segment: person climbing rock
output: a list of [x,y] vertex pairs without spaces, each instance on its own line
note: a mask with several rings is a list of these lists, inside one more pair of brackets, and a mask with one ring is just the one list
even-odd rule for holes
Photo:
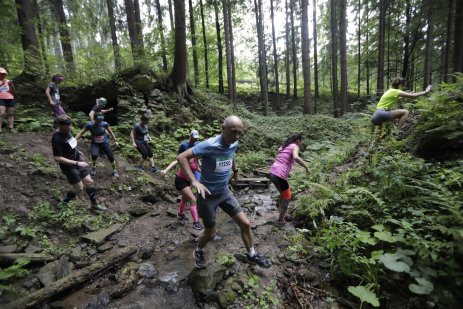
[[[237,224],[240,229],[242,239],[247,251],[247,262],[257,264],[262,267],[270,267],[272,264],[268,259],[256,252],[253,243],[250,221],[244,213],[235,197],[228,187],[229,180],[232,170],[235,182],[238,180],[238,169],[235,160],[235,155],[238,145],[238,141],[244,130],[244,125],[239,117],[233,115],[226,117],[222,125],[222,134],[202,142],[178,155],[177,158],[183,172],[189,179],[191,183],[197,190],[197,200],[198,214],[202,218],[205,228],[199,239],[197,247],[193,253],[196,268],[204,268],[206,264],[204,252],[204,248],[209,241],[213,240],[216,234],[216,212],[218,207],[225,211]],[[190,166],[189,160],[196,157],[202,157],[202,166],[201,181],[197,180]]]
[[76,136],[76,141],[84,134],[89,130],[91,134],[91,145],[92,165],[91,172],[90,172],[92,176],[96,175],[97,170],[96,167],[96,162],[101,152],[105,153],[112,166],[112,176],[119,177],[119,174],[116,169],[116,164],[109,140],[109,135],[114,141],[117,147],[118,143],[116,137],[109,124],[104,121],[104,115],[100,113],[95,115],[95,120],[88,122]]
[[8,128],[9,132],[14,133],[16,132],[14,128],[14,116],[15,104],[14,93],[15,93],[13,84],[10,80],[6,79],[7,73],[6,69],[0,67],[0,133],[2,132],[3,120],[5,113],[7,116]]
[[89,117],[92,122],[96,116],[94,115],[100,113],[105,114],[114,110],[112,109],[114,108],[104,109],[105,105],[106,107],[107,102],[106,98],[102,97],[96,100],[96,104],[93,106],[91,112],[90,110]]
[[66,114],[64,110],[61,105],[61,99],[59,89],[59,85],[64,79],[63,75],[59,74],[56,74],[52,76],[51,82],[48,85],[45,92],[48,100],[49,106],[51,107],[54,119],[53,129],[57,129],[57,121],[59,116]]
[[288,137],[284,143],[278,149],[276,158],[270,169],[270,179],[280,193],[279,206],[279,216],[276,222],[277,225],[282,226],[287,223],[286,213],[291,199],[291,191],[287,179],[295,162],[296,162],[305,168],[307,173],[310,173],[310,170],[306,163],[299,157],[299,152],[302,139],[302,134],[295,133]]
[[[175,187],[180,193],[182,197],[180,202],[180,206],[177,218],[184,221],[189,220],[184,213],[187,203],[190,203],[190,213],[192,217],[193,221],[193,228],[198,230],[202,230],[204,228],[199,221],[197,211],[196,203],[196,199],[192,191],[191,186],[191,182],[185,174],[183,173],[181,167],[177,173],[175,177]],[[199,135],[198,131],[192,130],[190,133],[190,138],[182,142],[179,147],[177,154],[179,154],[193,147],[198,143]],[[191,158],[189,161],[189,165],[194,174],[199,171],[198,163],[196,158]],[[170,169],[177,165],[178,161],[175,160],[165,169],[160,172],[164,177],[168,173]]]
[[84,190],[84,188],[91,202],[91,210],[96,211],[103,211],[107,208],[99,204],[96,198],[96,191],[93,186],[93,181],[90,175],[87,162],[81,161],[81,154],[77,148],[77,140],[71,135],[71,128],[72,122],[69,116],[65,115],[59,115],[57,119],[57,124],[58,130],[53,134],[51,142],[53,151],[54,160],[59,164],[60,168],[67,179],[72,188],[60,203],[65,204],[72,200]]
[[140,118],[140,122],[136,123],[133,127],[131,131],[130,136],[132,143],[133,147],[137,149],[142,156],[137,167],[142,170],[144,170],[143,163],[148,159],[150,163],[151,168],[151,172],[156,173],[158,170],[154,163],[153,154],[152,149],[148,142],[152,141],[152,140],[148,133],[148,126],[150,119],[149,115],[143,114]]

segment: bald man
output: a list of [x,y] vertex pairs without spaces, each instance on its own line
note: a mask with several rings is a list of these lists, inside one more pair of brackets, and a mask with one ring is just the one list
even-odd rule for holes
[[[197,205],[199,217],[203,220],[204,228],[204,232],[200,235],[197,247],[193,253],[195,260],[195,266],[198,268],[205,268],[206,264],[203,250],[207,243],[215,238],[216,230],[216,212],[218,207],[225,211],[238,225],[241,231],[241,236],[244,244],[247,250],[247,259],[249,263],[255,264],[267,268],[273,265],[269,260],[256,252],[253,244],[250,221],[244,213],[235,197],[228,187],[229,179],[232,171],[235,181],[238,180],[238,169],[235,160],[235,155],[238,145],[238,141],[244,130],[244,125],[239,117],[233,115],[227,117],[224,121],[221,127],[222,131],[221,135],[206,140],[178,155],[177,159],[180,166],[198,192],[197,199]],[[202,157],[202,175],[200,181],[197,180],[188,162],[192,157]]]

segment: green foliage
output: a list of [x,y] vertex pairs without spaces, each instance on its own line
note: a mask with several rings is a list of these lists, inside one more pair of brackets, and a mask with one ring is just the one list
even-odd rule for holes
[[270,284],[268,285],[262,290],[261,285],[261,280],[258,276],[253,274],[249,276],[248,281],[245,285],[243,291],[243,297],[246,301],[246,308],[271,308],[271,307],[279,304],[279,299],[274,293],[276,286],[276,280],[272,280]]
[[0,269],[0,281],[6,281],[9,279],[19,279],[25,277],[28,273],[29,272],[25,269],[23,267],[29,264],[29,260],[25,258],[20,258],[15,261],[13,265],[9,267],[4,269]]
[[361,303],[360,309],[361,308],[364,302],[368,303],[374,307],[379,307],[380,305],[379,300],[377,296],[371,289],[369,286],[349,286],[348,289],[349,292],[360,299]]
[[231,267],[236,263],[236,259],[232,254],[225,252],[219,252],[218,256],[218,260],[219,264],[220,264],[227,267]]
[[239,162],[239,169],[245,172],[252,172],[254,169],[265,166],[268,164],[268,159],[269,157],[267,153],[263,151],[257,151],[253,152],[239,153],[237,156],[237,162]]

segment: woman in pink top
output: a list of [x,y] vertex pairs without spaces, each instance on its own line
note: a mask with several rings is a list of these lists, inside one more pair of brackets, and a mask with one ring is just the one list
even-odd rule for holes
[[3,118],[6,112],[8,120],[8,127],[10,132],[14,133],[15,131],[13,127],[14,123],[14,109],[15,105],[14,94],[14,88],[12,83],[10,80],[6,79],[7,73],[5,69],[0,67],[0,132],[2,132]]
[[305,168],[307,173],[311,173],[307,165],[299,156],[299,149],[301,144],[302,134],[295,133],[288,138],[278,150],[277,156],[273,164],[270,169],[270,179],[280,193],[279,213],[279,217],[277,221],[277,225],[282,225],[286,224],[285,217],[289,203],[291,199],[291,193],[287,179],[295,161],[296,162]]

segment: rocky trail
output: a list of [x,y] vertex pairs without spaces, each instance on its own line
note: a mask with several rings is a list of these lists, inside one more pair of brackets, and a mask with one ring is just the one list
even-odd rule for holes
[[[273,266],[267,269],[247,264],[238,226],[222,211],[218,212],[218,237],[205,248],[207,268],[203,270],[195,270],[192,252],[195,247],[199,231],[192,229],[191,218],[187,209],[188,222],[180,221],[175,218],[178,208],[177,195],[171,178],[134,170],[128,162],[118,156],[117,150],[116,157],[121,178],[110,178],[111,170],[106,158],[99,158],[98,172],[94,179],[100,201],[109,208],[110,217],[117,229],[97,243],[81,239],[55,257],[56,260],[31,269],[30,274],[19,282],[21,296],[49,285],[59,279],[88,267],[115,252],[132,247],[136,247],[136,253],[125,259],[116,263],[100,274],[93,276],[84,283],[73,286],[37,304],[37,308],[241,308],[248,306],[255,308],[339,308],[352,307],[349,302],[338,296],[337,290],[330,285],[329,264],[322,260],[313,252],[303,252],[299,244],[308,242],[302,233],[290,224],[278,229],[273,223],[277,215],[275,200],[277,193],[273,186],[254,188],[247,187],[235,192],[236,196],[250,219],[257,251],[271,259]],[[0,216],[12,211],[24,220],[39,201],[46,200],[55,205],[67,189],[67,184],[53,160],[50,144],[50,134],[40,133],[20,133],[13,135],[2,135],[0,142]],[[14,252],[42,252],[37,239],[33,239],[27,244],[10,244],[7,237],[0,245],[0,249],[7,247]],[[45,232],[51,241],[64,244],[68,241],[68,236],[59,228],[49,229]],[[0,307],[21,298],[8,293],[0,296]],[[83,224],[79,237],[94,231],[90,226]],[[84,142],[78,145],[89,159],[89,145]],[[86,197],[82,197],[82,204],[88,204]],[[86,210],[89,217],[95,215]],[[118,220],[125,217],[129,220]]]

